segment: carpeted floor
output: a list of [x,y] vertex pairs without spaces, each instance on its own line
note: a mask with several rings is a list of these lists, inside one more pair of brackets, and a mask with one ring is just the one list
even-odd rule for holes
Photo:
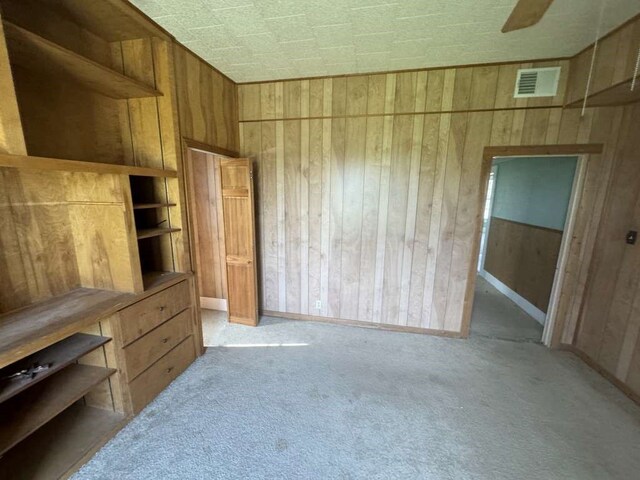
[[533,342],[541,342],[544,327],[507,297],[500,292],[481,276],[479,274],[476,279],[474,302],[471,325],[471,334],[491,338]]
[[596,480],[637,478],[640,467],[640,409],[611,385],[568,352],[552,352],[539,345],[478,337],[465,340],[264,318],[260,327],[226,326],[220,332],[220,347],[211,348],[77,473],[74,479],[451,479],[565,479]]

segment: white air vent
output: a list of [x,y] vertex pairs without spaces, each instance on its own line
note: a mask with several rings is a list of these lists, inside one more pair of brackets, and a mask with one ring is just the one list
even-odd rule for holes
[[561,67],[549,67],[547,68],[523,69],[518,70],[514,96],[515,98],[524,97],[547,97],[556,96]]

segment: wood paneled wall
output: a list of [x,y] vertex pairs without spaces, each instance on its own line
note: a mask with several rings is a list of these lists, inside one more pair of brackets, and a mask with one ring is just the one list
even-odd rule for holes
[[[638,94],[630,91],[630,81],[633,77],[640,46],[640,14],[602,39],[598,44],[589,92],[593,97],[588,99],[588,105],[599,105],[602,101],[621,103],[640,100]],[[593,45],[578,54],[571,60],[571,72],[567,92],[566,104],[581,104],[585,96],[593,54]]]
[[68,291],[79,286],[134,292],[141,282],[139,270],[132,268],[132,260],[137,259],[134,227],[125,206],[128,176],[86,173],[25,171],[9,168],[0,168],[0,250],[3,254],[0,259],[0,314]]
[[562,240],[563,231],[521,223],[492,216],[490,223],[487,241],[484,269],[543,312],[547,312]]
[[236,84],[179,44],[175,44],[174,52],[176,83],[181,133],[183,137],[198,141],[211,146],[226,150],[231,153],[239,151],[238,127],[237,88]]
[[[606,143],[604,154],[589,156],[577,233],[565,281],[561,318],[567,319],[564,338],[571,337],[582,296],[597,221],[606,189],[616,132],[622,118],[622,109],[590,109],[582,119],[578,110],[562,110],[562,94],[552,99],[512,99],[517,69],[531,64],[501,65],[239,85],[241,153],[256,159],[259,188],[258,208],[262,306],[263,310],[466,334],[464,312],[470,298],[467,294],[477,218],[482,202],[482,159],[484,146]],[[318,299],[322,308],[314,308]]]
[[580,320],[580,325],[575,340],[575,345],[606,371],[625,384],[640,396],[640,246],[625,244],[625,236],[628,230],[640,230],[640,163],[637,156],[640,151],[640,138],[637,133],[640,123],[640,105],[636,104],[633,108],[627,106],[619,129],[620,133],[618,142],[615,148],[615,165],[606,205],[600,226],[592,262],[592,269]]
[[222,215],[222,198],[214,155],[189,148],[189,181],[192,198],[194,235],[196,270],[201,297],[216,299],[227,299],[226,288],[224,234],[224,225]]

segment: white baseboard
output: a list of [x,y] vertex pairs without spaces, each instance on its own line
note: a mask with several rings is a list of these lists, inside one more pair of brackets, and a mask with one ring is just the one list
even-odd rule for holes
[[200,304],[201,308],[205,309],[223,311],[228,311],[227,303],[227,299],[221,299],[205,297],[200,297]]
[[482,269],[477,273],[491,284],[499,291],[512,301],[544,327],[546,320],[546,313],[542,311],[507,286],[491,274]]

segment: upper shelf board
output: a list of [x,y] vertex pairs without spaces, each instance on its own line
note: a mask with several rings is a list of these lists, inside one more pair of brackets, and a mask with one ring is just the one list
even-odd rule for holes
[[0,315],[0,369],[45,348],[94,324],[114,313],[161,290],[190,277],[190,274],[175,273],[156,274],[145,281],[145,291],[142,295],[96,289],[79,288],[58,296]]
[[10,61],[29,70],[42,72],[56,78],[70,79],[87,88],[112,98],[121,99],[162,96],[161,92],[152,87],[109,68],[52,42],[12,23],[4,21],[4,28],[9,50]]
[[77,172],[85,172],[105,174],[115,174],[154,177],[166,177],[173,178],[177,177],[177,171],[152,168],[113,164],[59,159],[44,157],[25,156],[19,155],[0,154],[0,167],[6,167],[35,170],[47,170]]
[[169,39],[173,38],[169,33],[150,19],[136,7],[128,1],[116,0],[39,0],[68,15],[78,24],[93,32],[102,38],[111,42],[151,37],[158,37],[164,39]]

